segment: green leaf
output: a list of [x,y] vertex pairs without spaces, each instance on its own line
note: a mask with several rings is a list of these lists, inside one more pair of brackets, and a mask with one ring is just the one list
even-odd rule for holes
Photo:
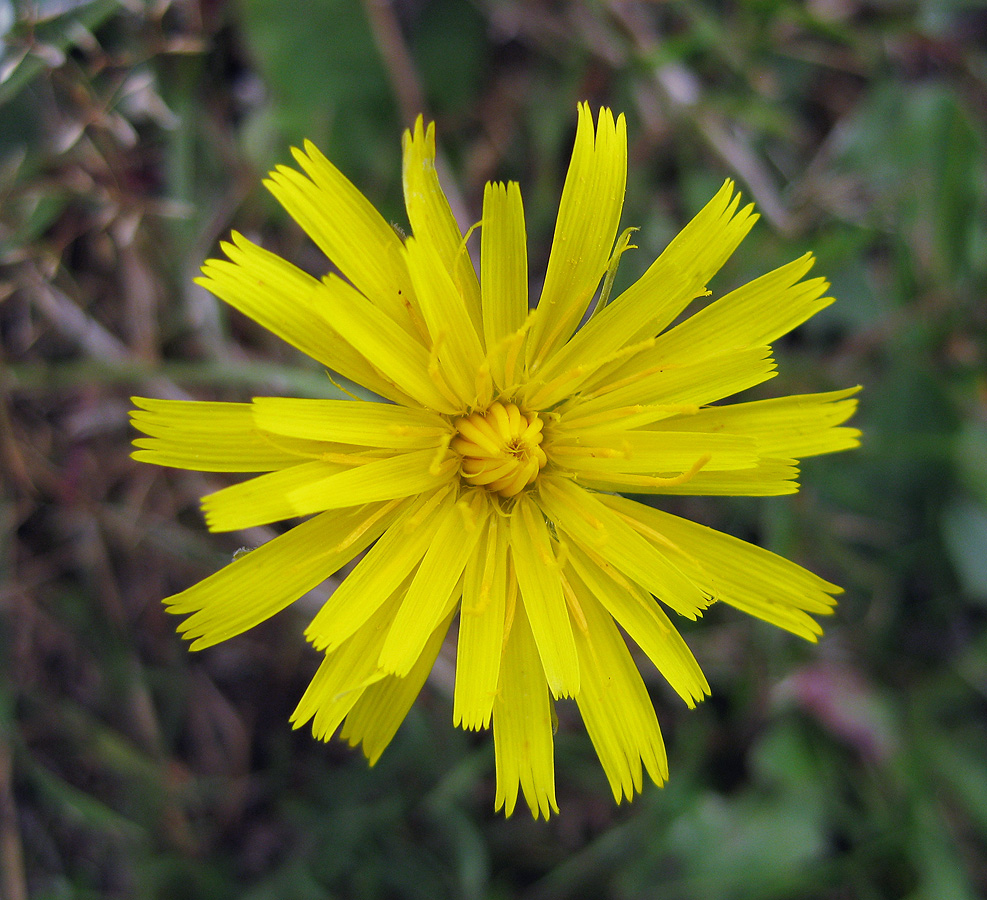
[[964,592],[973,598],[987,603],[987,507],[967,499],[956,499],[944,509],[942,525],[945,544]]
[[[30,24],[30,45],[41,50],[31,50],[16,63],[0,84],[0,106],[4,105],[43,73],[51,69],[58,57],[76,45],[76,36],[80,26],[87,31],[95,30],[112,15],[121,10],[120,0],[92,0],[87,3],[79,3],[70,11],[45,20],[46,7],[54,4],[30,4],[35,7]],[[0,59],[5,66],[21,30],[26,30],[28,26],[22,20],[5,39],[11,42]],[[65,4],[57,4],[56,8],[61,9]],[[47,54],[44,48],[51,48]]]

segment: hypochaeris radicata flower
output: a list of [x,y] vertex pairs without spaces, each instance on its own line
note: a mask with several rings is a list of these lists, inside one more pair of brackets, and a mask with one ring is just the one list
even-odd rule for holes
[[707,680],[665,611],[694,620],[713,602],[724,603],[813,641],[821,630],[812,616],[830,614],[839,587],[764,549],[620,495],[777,495],[797,492],[798,459],[857,446],[859,432],[841,425],[855,409],[854,389],[735,403],[721,402],[774,376],[770,344],[830,303],[824,278],[805,278],[814,260],[808,254],[713,301],[672,327],[740,243],[757,218],[728,181],[635,284],[611,299],[613,274],[633,230],[617,235],[625,186],[627,150],[624,117],[582,106],[541,297],[530,310],[525,223],[518,184],[487,184],[479,227],[479,276],[436,176],[434,130],[420,121],[404,137],[403,185],[411,234],[403,238],[312,144],[294,152],[301,171],[280,165],[265,184],[341,273],[315,278],[237,234],[222,248],[229,259],[207,261],[199,284],[316,360],[382,400],[256,398],[248,404],[135,399],[136,459],[185,469],[262,474],[203,498],[209,529],[224,531],[309,516],[307,520],[165,602],[195,650],[226,640],[267,619],[363,554],[305,632],[323,660],[292,718],[326,740],[337,731],[375,763],[411,707],[451,629],[457,634],[453,723],[467,729],[494,729],[498,808],[513,812],[519,788],[535,817],[554,811],[553,700],[574,697],[617,800],[641,790],[644,770],[659,785],[667,776],[666,755],[653,704],[621,631],[631,638],[690,707],[709,693]]

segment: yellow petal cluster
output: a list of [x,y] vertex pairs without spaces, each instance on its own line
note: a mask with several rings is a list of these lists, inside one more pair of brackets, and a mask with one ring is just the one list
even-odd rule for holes
[[[629,636],[689,707],[710,692],[699,665],[665,611],[694,620],[717,600],[813,641],[840,588],[773,553],[619,494],[775,495],[796,492],[799,458],[853,448],[860,434],[843,424],[855,409],[854,389],[733,403],[727,399],[775,376],[770,344],[831,302],[824,279],[807,277],[813,261],[808,254],[683,316],[757,219],[729,180],[633,285],[611,299],[614,271],[634,229],[618,233],[626,181],[627,145],[624,117],[582,105],[541,295],[529,302],[525,217],[517,183],[486,185],[477,243],[459,228],[437,178],[434,127],[419,119],[404,137],[403,185],[411,236],[404,239],[311,143],[294,152],[298,168],[278,166],[265,185],[334,264],[316,278],[236,234],[204,268],[199,284],[329,368],[379,396],[380,401],[259,397],[248,403],[198,403],[135,398],[136,458],[157,465],[255,476],[202,499],[210,529],[232,530],[304,516],[310,518],[165,602],[195,650],[235,636],[278,612],[355,559],[359,560],[306,628],[321,664],[291,718],[325,740],[337,732],[375,763],[413,704],[450,629],[457,635],[454,725],[494,731],[498,807],[512,813],[520,792],[535,818],[557,811],[553,759],[555,699],[574,697],[617,802],[667,777],[667,761],[655,710],[623,634]],[[479,243],[479,276],[470,255]]]
[[532,484],[547,461],[547,457],[540,445],[544,438],[542,421],[537,414],[524,415],[514,403],[493,402],[484,412],[475,412],[454,422],[458,434],[450,446],[461,458],[461,476],[469,483],[483,486],[505,497],[513,497]]

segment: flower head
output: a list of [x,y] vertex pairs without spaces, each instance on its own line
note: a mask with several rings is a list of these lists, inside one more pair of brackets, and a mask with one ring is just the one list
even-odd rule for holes
[[412,235],[404,239],[312,144],[294,152],[301,171],[280,165],[265,184],[341,272],[316,279],[237,234],[223,248],[228,259],[207,261],[198,283],[323,364],[379,396],[382,401],[255,398],[251,403],[199,403],[135,398],[136,459],[179,468],[263,474],[205,497],[202,505],[211,530],[231,530],[303,516],[312,517],[166,602],[195,650],[225,640],[272,616],[363,553],[305,632],[323,660],[292,718],[326,739],[337,731],[375,763],[412,705],[455,619],[459,621],[453,723],[466,729],[494,728],[498,806],[512,813],[520,789],[535,817],[555,811],[552,702],[574,697],[617,800],[642,789],[643,771],[659,785],[667,776],[666,755],[653,705],[618,624],[690,707],[709,693],[707,681],[665,610],[693,620],[717,600],[814,641],[820,630],[812,616],[830,613],[839,589],[782,557],[619,494],[778,495],[797,491],[798,458],[855,447],[859,432],[841,425],[855,409],[854,389],[730,404],[720,402],[775,375],[769,344],[830,303],[823,278],[805,278],[813,262],[809,254],[717,299],[673,326],[757,219],[728,181],[635,284],[610,301],[613,273],[632,231],[617,235],[626,178],[625,119],[582,105],[541,298],[529,311],[525,220],[517,184],[487,184],[480,225],[479,278],[436,176],[434,130],[419,121],[404,139],[404,191]]

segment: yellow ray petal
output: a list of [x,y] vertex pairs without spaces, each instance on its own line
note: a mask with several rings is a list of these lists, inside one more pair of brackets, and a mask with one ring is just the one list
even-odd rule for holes
[[329,509],[426,492],[450,483],[458,466],[458,460],[450,454],[437,464],[435,450],[427,449],[408,452],[327,474],[321,478],[313,478],[288,490],[285,502],[294,506],[298,516]]
[[627,473],[610,473],[600,477],[584,471],[579,480],[582,486],[606,492],[618,491],[645,494],[672,494],[696,496],[776,496],[795,493],[799,490],[798,477],[799,471],[795,460],[761,457],[753,468],[724,471],[707,471],[703,469],[688,473],[676,482],[643,474]]
[[451,277],[444,268],[436,251],[428,242],[409,237],[405,245],[407,263],[418,296],[422,314],[446,378],[466,407],[475,398],[477,372],[484,354],[477,332]]
[[814,257],[809,252],[794,261],[760,277],[717,300],[657,338],[654,347],[641,356],[638,362],[649,359],[667,364],[705,359],[734,350],[770,344],[833,302],[833,298],[823,296],[830,285],[822,277],[800,281],[813,265]]
[[131,422],[136,429],[149,437],[136,439],[134,443],[139,449],[132,454],[135,459],[154,464],[200,471],[223,472],[265,472],[288,467],[320,455],[325,449],[322,442],[289,438],[282,439],[263,434],[255,427],[250,404],[167,400],[132,397],[132,402],[140,408],[131,412]]
[[278,166],[264,183],[274,196],[353,285],[375,305],[386,312],[410,332],[414,331],[409,309],[414,297],[410,279],[401,259],[401,238],[355,186],[310,142],[306,141],[303,151],[293,147],[293,155],[308,177],[287,166]]
[[603,503],[638,519],[700,561],[712,578],[717,599],[812,641],[816,640],[821,628],[810,615],[828,615],[835,604],[833,596],[843,590],[794,563],[767,550],[701,525],[619,497],[605,497]]
[[305,399],[263,397],[252,399],[253,422],[264,432],[294,438],[393,449],[414,449],[437,448],[445,435],[454,433],[447,420],[427,410],[364,401]]
[[369,614],[364,625],[326,654],[323,661],[291,716],[292,725],[297,729],[311,720],[313,734],[317,739],[328,740],[334,733],[368,686],[381,680],[385,675],[376,665],[376,659],[387,630],[392,624],[399,605],[399,593],[384,599],[383,603]]
[[455,501],[454,491],[447,489],[414,500],[356,566],[313,619],[306,631],[306,638],[319,650],[332,650],[364,624],[369,616],[393,593],[398,590],[422,559],[432,542],[437,529],[447,518]]
[[756,440],[759,454],[774,457],[799,458],[844,450],[859,446],[860,431],[854,428],[840,427],[855,411],[858,402],[851,396],[860,391],[858,387],[838,391],[797,395],[703,409],[696,414],[665,419],[649,427],[664,434],[678,430],[720,432],[748,435]]
[[622,348],[657,334],[678,316],[693,299],[703,295],[707,284],[747,234],[757,218],[751,204],[738,212],[739,195],[734,195],[734,183],[728,179],[720,190],[675,238],[641,278],[585,325],[549,362],[542,373],[545,378],[551,379],[580,364],[590,366],[582,380],[587,380],[601,362]]
[[607,267],[617,230],[625,192],[627,159],[626,125],[622,114],[615,122],[610,109],[600,109],[595,134],[589,104],[579,104],[577,130],[572,157],[564,186],[543,291],[534,315],[527,347],[527,363],[534,371],[570,338],[586,311]]
[[238,558],[223,569],[187,589],[164,600],[169,612],[182,615],[193,614],[178,627],[185,638],[193,641],[191,649],[208,647],[241,633],[272,616],[321,583],[369,545],[393,523],[407,501],[392,501],[323,514],[299,525],[282,535]]
[[475,329],[481,330],[480,299],[479,284],[460,229],[439,182],[436,167],[435,131],[433,122],[424,129],[423,118],[419,115],[413,130],[405,131],[403,138],[403,176],[405,203],[413,234],[433,248],[456,287]]
[[429,352],[418,340],[399,327],[391,318],[369,303],[353,288],[336,276],[327,276],[318,286],[326,314],[336,331],[355,349],[369,359],[373,359],[381,371],[419,404],[447,413],[458,413],[462,409],[447,399],[439,390],[429,374]]
[[677,476],[694,468],[704,471],[745,470],[756,465],[758,460],[757,445],[751,437],[729,434],[646,431],[629,431],[625,433],[588,435],[583,444],[568,444],[553,441],[548,457],[558,467],[576,474],[579,479],[633,473],[662,477]]
[[[306,514],[289,496],[292,491],[313,483],[320,483],[334,474],[347,471],[349,467],[341,464],[315,460],[265,474],[209,494],[202,498],[201,505],[209,529],[217,532],[241,529],[270,523]],[[387,498],[369,497],[341,505],[352,506]],[[321,512],[321,509],[310,509],[306,512]]]
[[593,392],[576,397],[562,408],[563,423],[570,427],[577,427],[578,419],[594,416],[606,411],[636,405],[658,405],[701,406],[727,397],[767,381],[775,375],[775,365],[768,347],[753,347],[694,362],[667,363],[644,355],[639,356],[640,367],[625,366],[615,373],[612,381],[602,384]]
[[620,572],[649,591],[677,613],[691,619],[697,619],[710,602],[709,584],[694,582],[674,564],[665,553],[650,544],[612,511],[594,494],[564,479],[544,477],[540,481],[539,503],[560,532],[587,551],[600,557]]
[[559,812],[555,796],[552,719],[551,701],[537,650],[523,604],[518,604],[504,653],[498,693],[494,701],[493,718],[496,776],[497,783],[495,809],[503,809],[508,817],[514,812],[519,786],[535,819],[542,815],[547,821],[551,811]]
[[579,672],[571,626],[559,576],[559,565],[552,547],[551,538],[540,510],[528,496],[521,494],[510,515],[510,535],[512,552],[522,599],[550,689],[555,697],[577,696],[579,688]]
[[615,569],[600,558],[593,559],[577,546],[570,548],[570,566],[565,575],[578,593],[584,588],[590,591],[642,650],[690,709],[710,694],[709,685],[697,661],[681,636],[654,597],[619,574]]
[[[359,657],[358,653],[363,649],[361,643],[351,640],[348,645],[356,648],[353,653],[345,654],[343,650],[332,656],[326,656],[323,660],[292,713],[289,721],[298,729],[311,720],[313,738],[328,741],[372,680],[374,673],[368,671],[367,657]],[[340,682],[354,674],[364,676],[344,690],[339,689]],[[359,668],[355,670],[343,668],[352,658]]]
[[599,757],[617,802],[642,790],[642,762],[652,780],[659,786],[668,778],[667,757],[655,711],[646,687],[622,638],[609,615],[588,590],[577,581],[572,587],[586,622],[586,630],[578,629],[575,635],[582,679],[577,703],[588,733]]
[[481,239],[481,290],[484,339],[494,378],[500,390],[507,387],[503,374],[507,339],[524,326],[528,311],[528,289],[525,221],[520,189],[517,182],[487,183],[484,193]]
[[381,373],[357,350],[352,347],[329,323],[324,295],[318,290],[318,281],[276,255],[253,244],[235,231],[231,242],[220,245],[231,260],[208,259],[196,283],[307,355],[350,379],[395,402],[409,402],[409,396]]
[[509,525],[500,515],[493,515],[486,524],[485,533],[477,544],[466,566],[459,628],[453,718],[454,725],[469,729],[489,728],[500,669],[503,644],[507,595]]
[[450,483],[458,463],[452,456],[437,462],[436,450],[426,449],[380,457],[385,451],[372,451],[368,454],[325,453],[322,459],[304,463],[263,475],[209,494],[201,502],[207,525],[214,532],[240,529],[324,511],[417,494]]
[[446,600],[457,586],[469,558],[481,535],[491,510],[488,500],[477,490],[460,499],[448,512],[439,526],[428,550],[424,556],[381,651],[378,666],[389,673],[403,678],[410,671],[443,614]]
[[354,747],[360,743],[371,767],[375,764],[405,718],[425,683],[441,648],[453,616],[451,611],[433,631],[411,670],[405,678],[389,675],[365,689],[346,717],[340,735]]

